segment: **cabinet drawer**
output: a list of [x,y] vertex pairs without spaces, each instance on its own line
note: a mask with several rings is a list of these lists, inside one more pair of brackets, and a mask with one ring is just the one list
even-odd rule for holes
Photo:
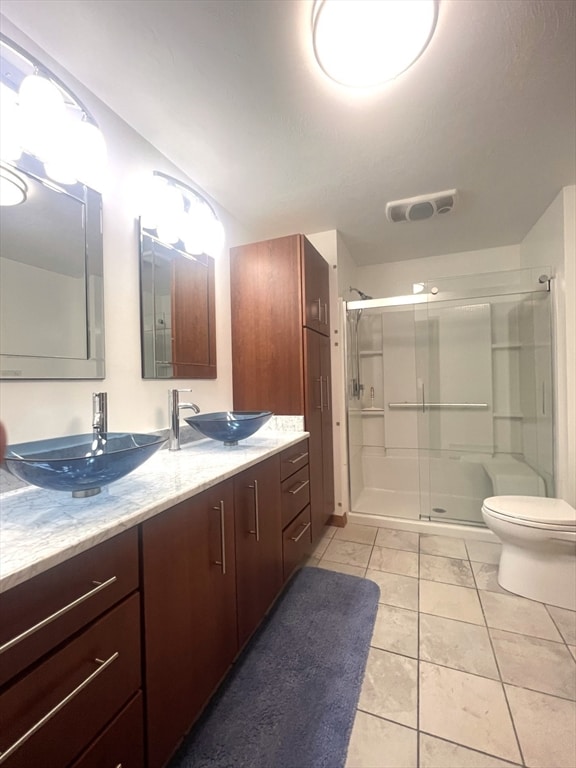
[[281,479],[282,481],[303,467],[308,461],[308,440],[303,440],[295,445],[291,446],[280,453],[281,473]]
[[138,548],[137,529],[133,528],[15,587],[0,595],[0,686],[138,587]]
[[113,609],[3,692],[0,696],[0,718],[2,722],[2,733],[0,737],[0,754],[8,753],[2,762],[3,768],[29,768],[36,765],[45,768],[61,768],[69,764],[96,736],[136,692],[140,687],[139,594],[135,593]]
[[309,471],[308,464],[282,482],[281,486],[282,494],[281,499],[282,521],[282,528],[289,524],[303,508],[309,504],[310,498],[310,492]]
[[143,711],[142,694],[138,693],[122,711],[73,765],[72,768],[133,768],[141,768],[144,764],[143,733]]
[[304,558],[310,553],[312,544],[311,533],[310,505],[309,504],[283,532],[283,570],[284,580],[287,580],[292,573],[301,563]]

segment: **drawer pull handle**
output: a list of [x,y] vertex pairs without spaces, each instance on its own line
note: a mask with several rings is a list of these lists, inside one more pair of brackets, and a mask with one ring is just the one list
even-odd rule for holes
[[222,575],[226,575],[226,560],[225,537],[225,518],[224,501],[220,500],[218,506],[214,506],[213,509],[220,512],[220,532],[221,554],[221,561],[215,561],[216,564],[221,566]]
[[255,522],[255,529],[249,531],[250,534],[255,535],[256,541],[258,543],[260,539],[259,518],[259,506],[258,485],[258,481],[255,479],[253,485],[248,486],[249,488],[254,490],[254,500]]
[[112,584],[117,581],[117,577],[114,576],[104,582],[93,581],[92,583],[96,586],[78,598],[39,622],[5,643],[0,648],[0,654],[8,650],[61,616],[67,612]]
[[95,670],[38,721],[4,752],[0,753],[0,764],[13,754],[31,737],[40,729],[84,689],[99,675],[119,657],[119,652],[116,652],[106,660],[95,659],[95,662],[99,664],[98,668]]
[[299,462],[308,457],[308,452],[304,452],[293,458],[288,460],[288,463],[293,465]]
[[299,483],[300,484],[287,492],[290,494],[295,495],[298,493],[305,487],[309,484],[309,480],[305,480]]
[[295,537],[291,537],[291,541],[296,542],[298,542],[307,531],[310,527],[312,523],[308,522],[306,523],[305,523],[303,528],[301,532]]

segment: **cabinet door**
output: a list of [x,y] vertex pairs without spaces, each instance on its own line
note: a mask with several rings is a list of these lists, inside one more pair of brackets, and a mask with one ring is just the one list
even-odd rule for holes
[[304,317],[305,326],[324,335],[329,335],[330,324],[329,311],[329,265],[309,241],[301,235],[301,246],[302,250],[304,287],[303,291],[305,308]]
[[301,265],[298,235],[233,248],[230,253],[232,354],[234,404],[236,410],[269,410],[281,414],[301,415],[303,411],[302,303],[301,292]]
[[332,444],[332,421],[330,375],[330,339],[311,330],[305,329],[306,367],[306,396],[305,425],[310,434],[309,441],[310,495],[312,534],[312,540],[316,541],[322,534],[325,526],[334,511],[334,490]]
[[235,476],[234,481],[236,546],[238,617],[238,633],[239,647],[243,646],[259,623],[282,587],[283,578],[280,473],[280,456],[274,456]]
[[147,731],[150,768],[164,765],[227,671],[237,651],[233,493],[232,481],[227,481],[145,522],[142,527],[144,618],[146,655],[145,664],[147,695]]

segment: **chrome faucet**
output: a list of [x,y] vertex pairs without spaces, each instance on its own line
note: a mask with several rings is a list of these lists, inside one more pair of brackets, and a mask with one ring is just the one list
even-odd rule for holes
[[106,434],[108,430],[107,395],[106,391],[92,394],[93,416],[92,425],[94,437]]
[[169,425],[169,451],[175,451],[180,450],[180,411],[187,409],[193,410],[196,414],[200,412],[200,408],[194,403],[179,403],[179,393],[184,392],[192,392],[192,389],[170,389],[168,393]]

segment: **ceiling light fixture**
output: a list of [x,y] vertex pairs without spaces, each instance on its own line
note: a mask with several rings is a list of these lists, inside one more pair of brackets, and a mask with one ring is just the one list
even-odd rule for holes
[[438,13],[437,0],[317,0],[313,6],[312,23],[314,52],[320,66],[327,76],[343,85],[353,87],[374,87],[394,78],[410,67],[426,48],[434,32]]
[[0,206],[14,206],[25,202],[27,195],[27,185],[21,177],[5,166],[0,166]]

